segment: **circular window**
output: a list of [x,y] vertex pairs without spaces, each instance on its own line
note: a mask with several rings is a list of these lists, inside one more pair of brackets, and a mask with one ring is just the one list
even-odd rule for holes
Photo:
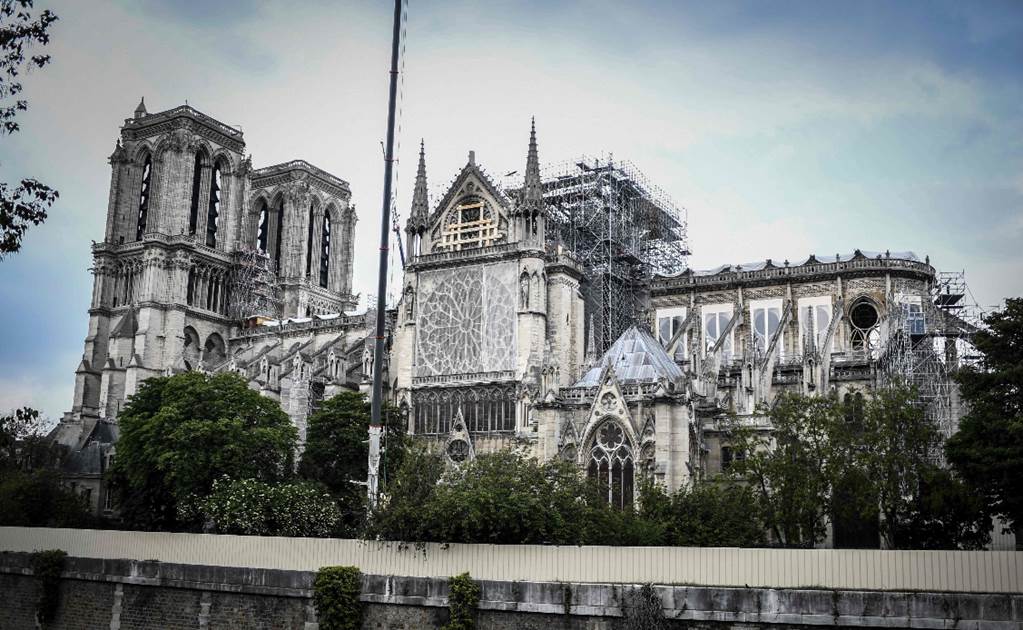
[[624,434],[622,430],[616,423],[608,422],[600,429],[598,441],[606,450],[611,451],[622,445],[625,440]]
[[447,447],[447,455],[453,462],[460,463],[466,460],[469,455],[469,445],[465,440],[457,439],[450,442]]
[[850,320],[854,327],[864,331],[872,329],[878,324],[880,317],[877,309],[871,302],[863,301],[854,305],[850,313]]

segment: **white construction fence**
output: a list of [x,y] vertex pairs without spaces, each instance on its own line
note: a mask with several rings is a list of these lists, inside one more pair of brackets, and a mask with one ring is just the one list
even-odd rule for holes
[[168,563],[310,571],[329,565],[353,565],[368,574],[422,577],[447,577],[467,571],[476,579],[509,581],[690,585],[744,587],[801,587],[860,590],[1001,593],[1023,593],[1023,551],[888,551],[872,550],[633,547],[449,544],[410,545],[356,540],[268,537],[42,528],[0,527],[0,551],[29,551],[59,548],[76,557],[107,559],[156,560]]

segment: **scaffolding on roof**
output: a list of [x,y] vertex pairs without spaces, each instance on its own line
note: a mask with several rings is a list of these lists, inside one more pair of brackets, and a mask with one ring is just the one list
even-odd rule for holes
[[630,326],[641,320],[642,298],[645,284],[653,274],[674,274],[686,269],[688,249],[685,209],[679,208],[665,192],[653,184],[631,162],[606,157],[584,158],[549,166],[542,173],[543,194],[547,213],[547,246],[551,251],[566,250],[582,265],[586,279],[583,290],[589,322],[595,328],[593,337],[598,355],[603,352]]
[[878,381],[881,386],[909,385],[916,388],[925,415],[934,422],[946,439],[957,430],[962,411],[958,388],[953,379],[955,371],[964,365],[976,363],[977,355],[971,339],[980,326],[980,308],[969,301],[964,272],[938,272],[930,289],[929,300],[920,302],[919,309],[914,303],[890,299],[878,355]]
[[254,320],[267,319],[280,319],[282,312],[282,299],[279,285],[273,267],[273,263],[268,254],[254,249],[248,249],[236,253],[233,274],[231,308],[230,313],[233,318],[245,324]]

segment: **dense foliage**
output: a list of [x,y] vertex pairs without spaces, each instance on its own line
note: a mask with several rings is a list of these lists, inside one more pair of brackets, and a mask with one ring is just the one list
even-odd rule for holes
[[717,547],[755,547],[765,544],[764,528],[754,495],[748,486],[723,481],[699,483],[690,488],[683,488],[671,496],[658,486],[647,485],[643,488],[641,517],[663,527],[663,538],[659,544],[676,546]]
[[1023,298],[1006,299],[1005,308],[985,318],[986,330],[980,330],[972,339],[981,356],[980,366],[963,368],[957,376],[963,398],[969,407],[960,424],[959,431],[949,439],[946,449],[948,459],[992,513],[1004,519],[1015,532],[1018,546],[1023,539],[1023,394]]
[[827,397],[807,397],[785,393],[778,397],[773,407],[767,412],[774,431],[767,432],[736,420],[732,428],[732,446],[736,452],[745,455],[735,462],[734,471],[747,480],[752,488],[760,514],[773,539],[786,546],[811,546],[824,538],[832,505],[832,491],[836,477],[848,464],[848,458],[843,446],[844,421],[838,400]]
[[179,504],[179,518],[184,522],[203,522],[206,530],[218,533],[261,536],[321,537],[338,536],[342,513],[330,494],[320,485],[308,482],[266,483],[250,479],[234,480],[225,477],[214,482],[209,495],[205,497],[195,497]]
[[449,607],[450,619],[448,624],[442,626],[441,630],[475,630],[481,589],[468,573],[463,573],[449,578]]
[[[16,120],[18,113],[28,109],[27,101],[19,97],[23,88],[19,78],[24,68],[39,69],[50,63],[50,55],[30,54],[31,47],[46,45],[49,41],[49,27],[59,18],[47,9],[36,15],[32,15],[33,0],[0,0],[0,135],[16,133],[21,128]],[[47,219],[47,212],[58,196],[58,192],[32,178],[25,178],[12,188],[5,182],[0,182],[0,261],[7,255],[20,250],[22,238],[31,225],[38,225]]]
[[317,618],[320,630],[357,630],[362,627],[363,609],[359,598],[361,590],[361,571],[355,566],[333,566],[321,568],[316,574],[313,597],[317,612]]
[[48,439],[38,411],[26,407],[16,410],[5,416],[0,416],[0,526],[82,527],[95,525],[85,500],[63,486],[58,472],[62,451]]
[[54,471],[40,470],[29,472],[18,471],[0,474],[0,526],[65,527],[86,527],[95,526],[95,521],[84,498],[63,487],[58,473]]
[[842,401],[832,397],[809,397],[789,393],[781,395],[767,412],[773,427],[772,433],[735,421],[731,436],[733,448],[745,455],[736,461],[732,473],[748,482],[771,538],[784,546],[812,546],[825,538],[828,522],[860,521],[874,524],[887,548],[980,548],[989,541],[988,519],[980,502],[970,497],[962,482],[935,464],[942,443],[938,427],[926,416],[912,388],[894,387],[875,390],[871,397],[851,396]]
[[229,373],[207,375],[196,371],[168,377],[153,378],[143,382],[119,415],[121,433],[110,481],[119,494],[122,516],[128,526],[150,529],[168,529],[197,523],[178,523],[178,503],[207,496],[218,478],[249,479],[271,483],[285,481],[292,473],[296,430],[278,403],[250,389],[242,377]]
[[67,553],[62,550],[54,549],[34,552],[31,557],[32,572],[40,583],[40,594],[37,603],[37,618],[43,627],[54,619],[60,602],[60,581]]
[[[340,507],[344,534],[353,535],[364,526],[366,514],[366,487],[360,483],[367,479],[368,445],[366,439],[370,421],[370,406],[364,394],[357,392],[343,392],[323,402],[309,418],[307,428],[307,439],[298,469],[299,475],[303,478],[321,483],[329,489]],[[405,431],[392,407],[384,407],[385,429],[382,438],[382,454],[379,472],[382,490],[386,492],[391,473],[400,467],[405,449]]]

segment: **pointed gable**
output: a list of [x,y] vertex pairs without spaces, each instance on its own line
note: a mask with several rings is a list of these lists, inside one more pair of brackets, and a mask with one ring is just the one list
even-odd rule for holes
[[472,152],[470,159],[460,172],[431,215],[429,231],[432,247],[441,250],[486,245],[506,241],[509,231],[509,217],[512,203],[504,193],[476,163]]

